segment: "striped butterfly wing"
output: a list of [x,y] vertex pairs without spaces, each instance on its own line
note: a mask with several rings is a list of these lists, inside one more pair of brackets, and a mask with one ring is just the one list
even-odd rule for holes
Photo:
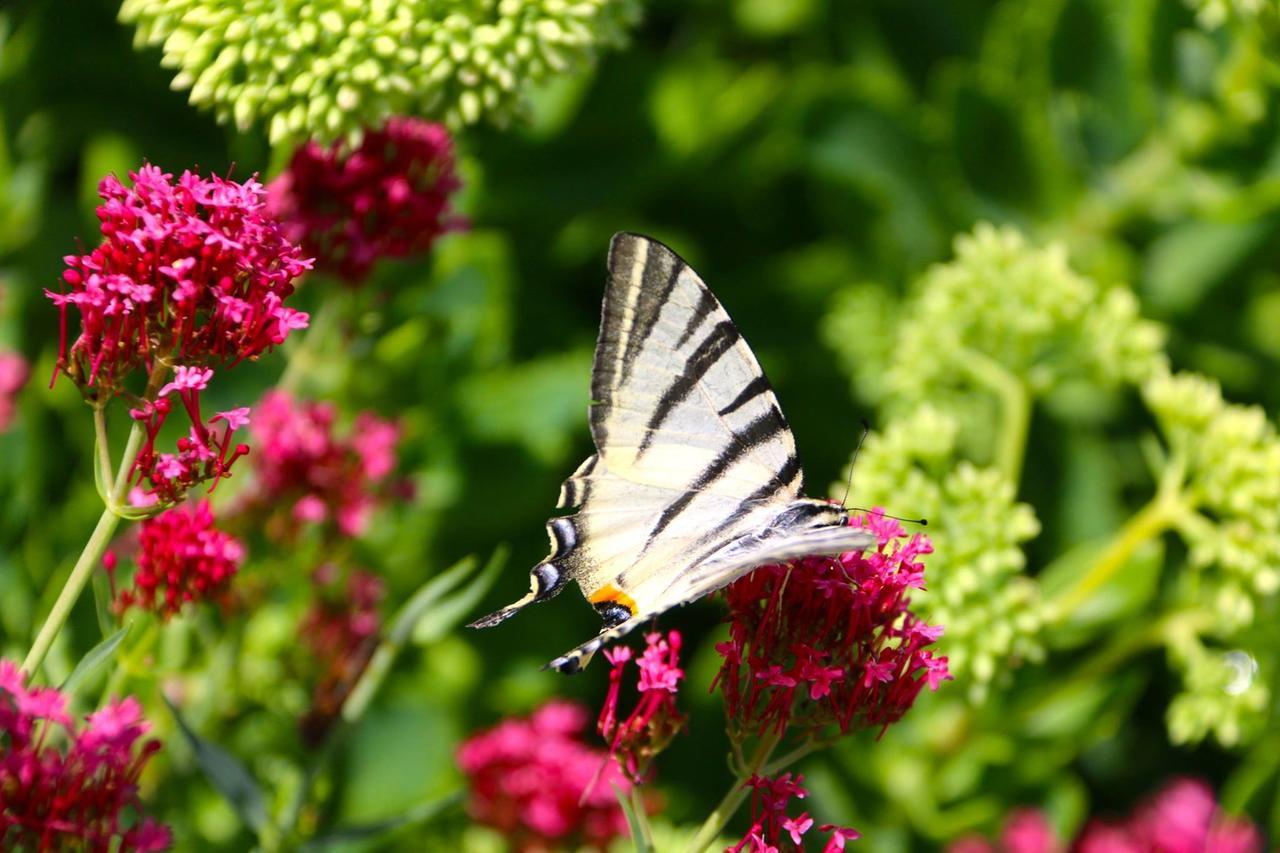
[[724,586],[754,566],[807,553],[833,553],[866,545],[865,536],[832,520],[819,532],[777,522],[788,506],[843,519],[843,511],[800,499],[802,475],[792,434],[762,369],[722,307],[697,274],[666,246],[640,235],[618,234],[611,243],[607,284],[592,376],[591,431],[597,451],[564,483],[557,508],[579,508],[577,513],[548,522],[553,553],[533,570],[531,591],[518,602],[474,624],[482,627],[498,623],[528,604],[552,597],[572,578],[605,620],[607,630],[550,665],[565,671],[576,670],[601,646],[662,612]]

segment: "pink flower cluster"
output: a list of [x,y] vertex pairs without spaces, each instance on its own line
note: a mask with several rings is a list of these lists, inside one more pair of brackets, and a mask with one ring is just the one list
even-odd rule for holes
[[[213,369],[179,366],[174,380],[161,388],[154,402],[144,401],[136,408],[130,410],[130,415],[144,426],[146,438],[135,459],[130,474],[131,482],[140,493],[133,496],[134,504],[176,503],[195,485],[211,481],[210,493],[222,478],[229,476],[232,465],[250,450],[246,444],[232,442],[232,435],[240,427],[248,424],[250,411],[247,406],[217,413],[206,423],[200,409],[199,394],[206,388]],[[176,394],[191,423],[190,434],[177,440],[177,454],[158,453],[155,446],[159,433],[172,409],[170,394]]]
[[317,671],[313,687],[311,709],[299,724],[304,738],[309,744],[317,744],[324,738],[376,649],[382,624],[379,606],[385,594],[385,586],[380,578],[364,570],[354,569],[342,584],[336,565],[326,564],[316,569],[312,577],[317,596],[299,625],[299,633]]
[[[45,292],[59,309],[61,328],[58,369],[87,391],[96,388],[99,398],[120,393],[129,374],[140,368],[150,373],[157,362],[197,366],[231,365],[260,354],[285,340],[291,331],[307,326],[308,316],[284,305],[296,278],[312,265],[265,213],[265,188],[253,178],[243,183],[185,172],[176,180],[156,166],[146,165],[130,175],[132,188],[111,175],[101,181],[98,191],[104,203],[97,208],[104,242],[87,254],[66,256],[65,293]],[[79,312],[79,334],[69,335],[68,307]]]
[[675,699],[678,685],[684,676],[684,670],[678,667],[681,637],[674,629],[664,636],[656,632],[646,635],[646,649],[636,661],[639,674],[637,685],[638,701],[628,716],[620,721],[618,717],[619,697],[627,664],[632,658],[632,650],[626,646],[619,646],[605,651],[605,656],[612,665],[609,689],[597,724],[598,730],[609,745],[609,751],[627,777],[637,784],[642,782],[651,761],[684,726],[686,719],[676,708]]
[[0,433],[5,432],[11,424],[16,413],[15,398],[26,382],[29,375],[29,364],[18,352],[0,351]]
[[270,528],[281,538],[290,538],[301,524],[333,522],[344,536],[356,536],[364,531],[395,466],[399,431],[395,424],[366,411],[357,415],[349,434],[340,436],[336,429],[336,408],[330,403],[294,401],[285,391],[270,391],[258,405],[251,432],[262,450],[254,455],[256,482],[248,501],[252,507],[287,507],[289,512],[275,518]]
[[808,557],[789,564],[761,567],[726,588],[730,641],[716,645],[724,661],[716,680],[724,696],[731,725],[740,734],[782,733],[790,726],[818,729],[834,723],[845,733],[864,726],[885,726],[899,719],[911,706],[923,685],[933,689],[950,677],[944,657],[935,657],[927,647],[941,635],[941,628],[924,624],[908,609],[910,589],[924,586],[922,557],[933,550],[927,538],[917,534],[908,540],[899,523],[875,511],[850,522],[875,533],[878,544],[874,550],[846,553],[837,558]]
[[1172,781],[1153,797],[1138,806],[1126,820],[1092,819],[1070,846],[1060,840],[1041,811],[1021,808],[1008,817],[998,842],[993,843],[980,837],[968,837],[951,844],[947,853],[1061,853],[1068,849],[1081,853],[1261,853],[1263,846],[1262,834],[1248,819],[1227,815],[1218,807],[1212,790],[1200,780],[1181,778]]
[[54,688],[26,687],[24,674],[9,660],[0,660],[0,846],[7,850],[94,850],[155,851],[167,849],[171,843],[171,831],[149,818],[142,818],[137,781],[150,757],[161,747],[156,740],[142,740],[149,728],[137,701],[130,697],[88,715],[83,726],[77,728],[67,710],[67,697]]
[[[803,850],[803,836],[813,828],[814,820],[806,811],[795,817],[786,815],[791,798],[802,799],[809,794],[802,786],[803,776],[785,773],[773,778],[752,775],[743,785],[752,789],[752,825],[740,841],[725,853],[740,853],[745,850],[751,853],[777,853],[784,849]],[[856,830],[831,824],[825,824],[817,828],[821,832],[830,834],[822,853],[833,853],[844,850],[847,842],[861,837]]]
[[614,792],[615,786],[625,794],[632,786],[605,753],[585,745],[581,740],[589,719],[586,708],[557,700],[544,706],[527,719],[508,719],[469,738],[458,751],[458,762],[469,783],[468,811],[474,820],[502,832],[516,850],[530,851],[569,847],[580,842],[603,850],[611,840],[627,833],[627,824]]
[[[202,501],[195,505],[174,507],[142,523],[139,528],[135,571],[132,578],[132,587],[115,591],[115,607],[120,613],[132,607],[153,611],[164,620],[176,615],[186,604],[213,600],[224,604],[228,599],[230,583],[244,559],[245,549],[242,543],[232,535],[217,528],[208,501]],[[109,552],[103,561],[113,581],[117,560],[115,552]]]
[[366,132],[360,146],[348,153],[339,142],[327,149],[311,141],[296,151],[286,171],[269,185],[271,210],[285,223],[288,236],[318,258],[319,267],[336,273],[348,283],[357,284],[365,279],[375,262],[383,257],[403,257],[427,250],[441,234],[464,224],[450,213],[450,197],[461,185],[454,168],[453,144],[445,127],[417,119],[398,117],[390,119],[384,128]]

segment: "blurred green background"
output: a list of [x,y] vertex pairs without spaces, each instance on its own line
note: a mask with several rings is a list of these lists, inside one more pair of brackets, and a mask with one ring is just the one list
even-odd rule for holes
[[[1131,285],[1145,315],[1166,325],[1171,363],[1215,377],[1233,402],[1280,408],[1279,156],[1272,14],[1149,0],[824,2],[820,0],[661,0],[649,3],[628,47],[603,54],[594,70],[556,79],[534,92],[530,121],[507,128],[470,127],[457,136],[469,231],[444,238],[428,258],[384,264],[358,292],[318,278],[301,289],[298,304],[316,313],[325,304],[336,325],[309,343],[303,394],[336,401],[347,419],[368,408],[403,424],[400,464],[416,495],[381,512],[351,558],[388,579],[389,609],[450,563],[510,545],[505,569],[474,615],[517,597],[547,546],[543,529],[561,481],[590,450],[584,411],[609,237],[620,229],[652,234],[680,252],[715,290],[764,364],[795,432],[812,495],[840,479],[865,418],[884,426],[874,398],[856,394],[848,354],[828,331],[842,294],[871,285],[884,311],[853,317],[853,335],[889,334],[902,296],[980,220],[1017,226],[1033,246],[1060,240],[1073,269],[1105,286]],[[0,651],[18,658],[100,511],[91,476],[92,421],[69,382],[46,389],[56,353],[56,315],[41,291],[57,284],[63,255],[96,242],[96,181],[149,161],[170,169],[272,175],[290,152],[270,150],[261,132],[233,132],[171,91],[157,51],[135,52],[111,2],[21,3],[0,13],[0,344],[22,350],[35,367],[14,428],[0,437]],[[1195,773],[1226,789],[1261,825],[1275,827],[1280,730],[1261,718],[1237,744],[1170,744],[1164,713],[1178,687],[1158,648],[1145,649],[1035,717],[1009,709],[1061,681],[1086,652],[1051,640],[1045,662],[1003,661],[989,700],[969,705],[964,683],[944,686],[883,742],[864,733],[802,766],[815,788],[809,812],[863,830],[865,850],[929,849],[970,830],[990,831],[1013,804],[1046,804],[1061,828],[1076,827],[1088,812],[1125,809],[1172,773]],[[451,753],[466,733],[559,694],[599,704],[607,675],[599,666],[572,680],[539,671],[541,664],[595,632],[597,616],[572,593],[486,633],[455,632],[413,645],[339,753],[309,820],[318,829],[394,815],[460,786]],[[197,769],[155,697],[161,679],[186,691],[192,724],[249,765],[280,806],[299,783],[296,715],[307,699],[286,664],[314,550],[285,553],[256,544],[244,575],[272,591],[231,627],[213,613],[187,618],[166,633],[157,678],[131,678],[167,743],[148,796],[185,849],[242,849],[251,839]],[[1024,545],[1029,576],[1084,540],[1119,527],[1152,491],[1137,447],[1153,424],[1133,390],[1117,390],[1077,442],[1076,420],[1035,409],[1017,498],[1032,504],[1044,530]],[[716,666],[719,608],[706,601],[663,618],[688,636],[690,728],[658,763],[667,821],[697,825],[728,785],[719,698],[704,691]],[[455,810],[373,846],[502,849]],[[251,403],[277,379],[296,344],[235,372],[210,391],[214,408]],[[64,673],[100,636],[87,596],[49,666]],[[1160,604],[1142,602],[1096,630],[1119,630],[1152,618]],[[1253,647],[1267,678],[1279,644],[1273,631]],[[889,511],[915,515],[921,508],[887,499]],[[1254,619],[1261,626],[1274,609],[1273,595]]]

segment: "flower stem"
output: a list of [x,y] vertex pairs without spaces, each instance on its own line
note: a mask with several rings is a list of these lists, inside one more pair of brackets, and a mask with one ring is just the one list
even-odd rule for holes
[[645,805],[641,785],[633,784],[629,793],[631,808],[635,823],[635,828],[639,837],[636,841],[637,850],[649,853],[656,850],[651,826]]
[[[75,604],[107,548],[121,517],[117,512],[126,490],[133,461],[143,440],[144,430],[140,423],[135,421],[132,428],[114,481],[109,483],[104,510],[44,623],[22,665],[22,669],[33,679],[58,634],[64,626]],[[154,399],[168,372],[168,366],[158,360],[147,378],[146,399]],[[99,456],[93,464],[105,464],[109,470],[109,457],[104,457],[106,432],[103,409],[95,409],[95,435],[100,445]]]
[[1003,421],[999,434],[998,445],[995,449],[994,458],[997,467],[1015,487],[1019,483],[1029,429],[1031,406],[1030,396],[1024,383],[1004,366],[985,354],[973,349],[966,349],[960,359],[963,368],[975,379],[995,393],[1000,400]]
[[1068,617],[1117,572],[1127,564],[1135,551],[1142,545],[1171,528],[1188,507],[1178,494],[1162,491],[1131,518],[1103,550],[1085,574],[1050,605],[1050,620],[1060,621]]
[[101,559],[120,520],[118,516],[109,505],[103,511],[94,530],[38,634],[21,667],[32,679],[44,660],[57,635],[65,623],[74,605]]
[[737,778],[722,800],[707,818],[689,846],[689,853],[700,853],[710,846],[749,794],[745,783],[750,777],[760,772],[765,766],[780,741],[780,735],[771,732],[763,737],[758,745],[742,775]]

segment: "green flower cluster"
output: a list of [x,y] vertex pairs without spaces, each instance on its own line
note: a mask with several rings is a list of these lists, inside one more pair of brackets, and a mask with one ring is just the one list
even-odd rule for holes
[[[1069,269],[1064,246],[1033,247],[1017,229],[980,224],[970,233],[955,239],[955,260],[931,267],[902,305],[895,308],[887,296],[865,286],[845,293],[825,327],[827,341],[843,356],[854,376],[855,388],[893,416],[926,401],[958,415],[965,430],[990,435],[988,426],[997,412],[1014,419],[1013,430],[1024,430],[1026,401],[1071,384],[1109,387],[1146,380],[1163,362],[1161,327],[1140,317],[1136,298],[1126,286],[1103,287]],[[895,316],[901,318],[893,330],[866,334],[867,326]]]
[[259,122],[267,124],[271,143],[312,138],[324,142],[357,136],[362,128],[380,125],[396,113],[441,119],[454,126],[476,123],[483,115],[500,124],[521,110],[528,87],[555,74],[568,72],[591,62],[599,48],[619,44],[638,15],[638,0],[361,0],[231,0],[123,0],[120,18],[136,25],[136,45],[162,45],[165,66],[177,69],[172,88],[189,89],[191,103],[213,109],[220,120],[245,129]]
[[[967,686],[971,700],[982,700],[992,679],[1010,663],[1042,657],[1042,649],[1037,640],[1043,619],[1037,583],[1023,575],[1026,559],[1021,545],[1039,532],[1039,523],[1030,505],[1016,502],[1014,485],[998,470],[955,461],[958,425],[954,417],[926,404],[904,417],[895,420],[882,432],[869,435],[853,467],[851,493],[859,504],[924,515],[931,521],[928,531],[936,549],[929,559],[929,589],[913,596],[913,604],[929,622],[945,626],[940,648],[948,656],[951,672]],[[832,486],[834,495],[844,491],[844,482]]]
[[1222,652],[1208,649],[1196,640],[1190,640],[1181,648],[1175,648],[1171,655],[1175,666],[1183,672],[1184,691],[1174,698],[1166,711],[1166,721],[1171,741],[1176,744],[1198,743],[1211,734],[1223,746],[1230,747],[1239,744],[1259,729],[1270,703],[1270,691],[1258,674],[1258,664],[1252,656],[1241,650]]
[[1166,468],[1182,481],[1166,501],[1171,522],[1188,544],[1190,565],[1198,570],[1195,589],[1188,592],[1189,599],[1212,602],[1222,632],[1233,632],[1251,624],[1259,604],[1280,590],[1280,438],[1260,407],[1226,404],[1216,381],[1199,375],[1161,371],[1143,386],[1143,395],[1168,444],[1170,455]]

